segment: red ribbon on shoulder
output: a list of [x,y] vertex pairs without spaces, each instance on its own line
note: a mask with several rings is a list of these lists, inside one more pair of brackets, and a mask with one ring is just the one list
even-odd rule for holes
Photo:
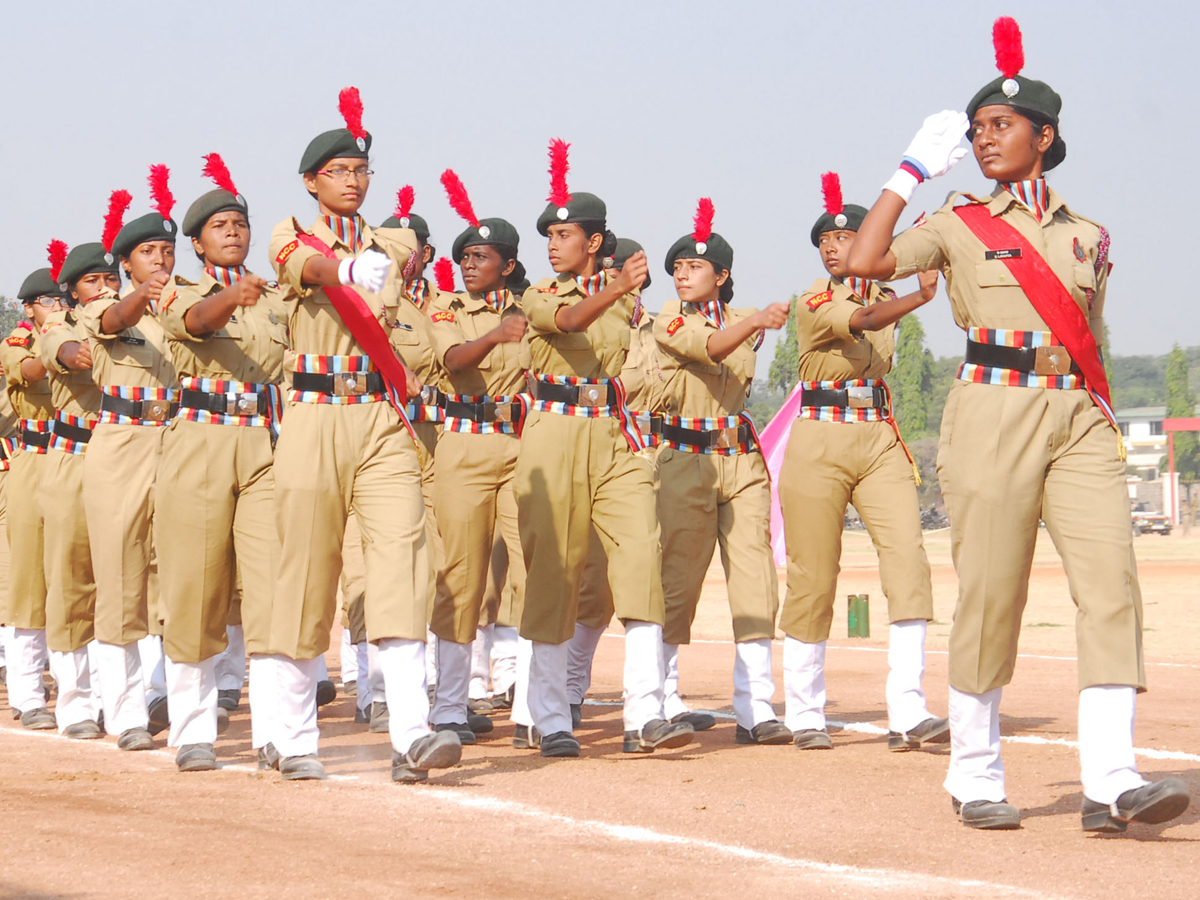
[[[406,429],[412,434],[412,427],[405,413],[407,402],[406,376],[403,366],[393,350],[383,328],[362,297],[354,290],[340,285],[322,287],[335,310],[354,338],[379,370],[384,380],[388,400],[399,416]],[[317,237],[299,230],[296,235],[298,241],[321,253],[328,259],[340,261],[333,250]]]

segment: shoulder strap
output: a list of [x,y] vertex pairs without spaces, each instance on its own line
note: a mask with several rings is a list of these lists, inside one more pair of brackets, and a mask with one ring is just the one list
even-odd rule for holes
[[1051,332],[1064,346],[1083,374],[1088,392],[1103,401],[1103,411],[1112,419],[1110,391],[1105,372],[1094,337],[1080,307],[1040,253],[1019,231],[999,217],[993,217],[987,206],[979,203],[955,208],[954,212],[974,235],[990,250],[1020,248],[1020,256],[1006,256],[1003,261]]

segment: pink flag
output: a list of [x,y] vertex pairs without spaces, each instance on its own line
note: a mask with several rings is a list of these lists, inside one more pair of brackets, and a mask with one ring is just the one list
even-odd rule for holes
[[801,389],[798,383],[780,409],[760,433],[760,444],[771,479],[771,502],[770,515],[771,543],[774,560],[777,567],[786,565],[786,551],[782,516],[778,494],[778,481],[792,426],[800,410]]

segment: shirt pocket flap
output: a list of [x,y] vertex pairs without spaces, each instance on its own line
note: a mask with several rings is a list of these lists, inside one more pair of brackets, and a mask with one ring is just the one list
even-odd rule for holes
[[1018,286],[1017,280],[1004,262],[1000,260],[986,260],[976,263],[975,271],[976,283],[982,287],[1007,286]]

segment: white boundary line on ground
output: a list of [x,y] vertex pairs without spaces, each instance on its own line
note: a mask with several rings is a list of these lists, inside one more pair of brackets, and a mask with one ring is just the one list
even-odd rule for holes
[[[693,849],[727,857],[810,873],[832,882],[861,885],[884,890],[907,888],[919,895],[933,884],[946,889],[971,889],[991,892],[998,897],[1055,899],[1040,891],[979,880],[954,878],[899,869],[870,868],[791,857],[737,845],[667,833],[644,827],[623,825],[590,819],[578,819],[518,802],[477,794],[466,794],[430,785],[404,796],[413,798],[430,799],[470,809],[535,820],[540,823],[551,823],[616,841]],[[5,725],[0,727],[0,733],[75,743],[84,743],[64,737],[56,731],[33,731]],[[137,755],[174,763],[172,750],[157,749],[150,751],[138,751]],[[256,766],[240,764],[223,764],[218,771],[242,774],[258,772]],[[360,775],[329,775],[326,780],[334,782],[363,782]],[[112,742],[102,740],[91,742],[117,752],[123,752]]]

